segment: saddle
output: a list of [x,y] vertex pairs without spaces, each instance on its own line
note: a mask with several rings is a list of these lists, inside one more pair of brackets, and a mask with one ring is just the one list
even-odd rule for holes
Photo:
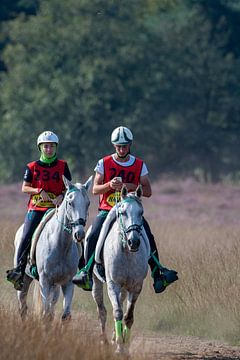
[[36,246],[40,235],[46,223],[51,219],[54,214],[56,209],[54,208],[55,209],[50,209],[46,212],[41,221],[37,227],[33,235],[31,244],[30,255],[30,264],[35,266],[36,262],[35,254],[36,250]]
[[[114,206],[109,212],[102,226],[100,234],[97,243],[95,251],[95,262],[100,264],[103,263],[102,254],[103,246],[106,238],[113,224],[116,219],[116,207]],[[144,228],[142,228],[142,232],[141,233],[150,257],[150,247],[148,238]]]

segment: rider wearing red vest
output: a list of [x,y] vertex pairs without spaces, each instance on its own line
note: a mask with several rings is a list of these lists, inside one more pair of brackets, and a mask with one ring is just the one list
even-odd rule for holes
[[65,172],[65,168],[68,169],[66,161],[56,159],[56,161],[52,162],[50,167],[48,164],[47,168],[43,165],[41,160],[35,161],[28,164],[27,167],[26,173],[30,172],[29,173],[31,178],[31,185],[33,188],[42,189],[47,193],[50,200],[44,201],[41,197],[40,192],[36,194],[31,194],[28,205],[28,210],[34,210],[45,211],[51,208],[55,207],[53,200],[58,196],[63,194],[65,188],[64,184],[62,180],[62,176]]
[[[121,177],[123,183],[132,183],[137,186],[140,182],[140,177],[143,164],[143,161],[137,158],[134,158],[134,162],[128,166],[124,166],[116,162],[111,155],[103,158],[104,172],[104,182],[109,182],[115,177]],[[116,201],[116,193],[114,189],[111,189],[104,194],[100,194],[100,199],[99,210],[110,210],[114,205]]]
[[63,175],[69,180],[71,181],[71,175],[66,161],[57,159],[56,152],[59,141],[57,135],[50,131],[45,131],[40,134],[37,140],[37,145],[41,154],[40,159],[29,163],[26,168],[22,187],[22,191],[30,195],[28,206],[28,211],[25,217],[21,242],[18,249],[17,260],[17,264],[16,268],[7,271],[7,280],[14,284],[15,289],[20,290],[23,288],[23,280],[27,262],[27,258],[31,245],[32,236],[41,219],[48,209],[53,208],[61,204],[64,194],[65,188],[62,176]]
[[[123,184],[127,187],[128,191],[135,191],[138,185],[142,185],[143,196],[150,197],[152,193],[146,165],[143,161],[130,154],[130,149],[133,138],[132,132],[126,127],[120,126],[113,131],[111,137],[111,141],[115,149],[115,153],[111,155],[107,156],[100,160],[95,168],[95,175],[93,187],[93,194],[100,196],[99,207],[99,212],[92,225],[91,231],[87,238],[85,253],[85,263],[89,265],[80,270],[73,278],[73,283],[86,290],[91,290],[92,286],[92,274],[94,262],[90,265],[101,229],[108,213],[119,199],[121,189]],[[145,218],[143,218],[143,225],[149,240],[152,256],[149,260],[149,264],[152,271],[152,276],[154,280],[153,286],[156,293],[162,292],[166,287],[163,281],[163,276],[162,269],[166,270],[171,277],[169,283],[178,279],[175,271],[166,269],[160,267],[158,253],[154,237]],[[104,268],[102,264],[96,264],[94,271],[99,279],[103,281],[105,280]]]

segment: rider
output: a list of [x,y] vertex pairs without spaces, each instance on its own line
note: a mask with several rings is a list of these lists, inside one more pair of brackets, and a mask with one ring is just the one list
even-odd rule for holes
[[30,195],[28,206],[28,210],[25,218],[22,236],[17,255],[17,267],[7,271],[7,280],[13,283],[16,290],[21,290],[23,286],[23,279],[27,262],[28,255],[31,245],[31,241],[33,233],[48,209],[53,208],[60,205],[63,199],[65,187],[62,177],[63,174],[70,182],[71,180],[71,175],[66,161],[57,159],[56,153],[59,140],[57,135],[51,131],[45,131],[40,134],[37,140],[37,145],[40,152],[40,158],[39,160],[28,163],[25,172],[22,187],[22,192]]
[[[139,183],[142,185],[143,196],[150,197],[152,194],[150,182],[146,165],[142,160],[130,154],[130,149],[133,139],[132,133],[127,127],[120,126],[113,130],[111,137],[111,141],[115,149],[115,153],[104,157],[103,159],[99,160],[95,169],[96,174],[94,179],[93,190],[93,195],[100,195],[99,208],[99,212],[92,225],[92,228],[86,242],[85,259],[87,266],[79,271],[73,278],[73,283],[81,287],[86,290],[91,290],[92,286],[92,280],[93,262],[89,261],[93,256],[100,232],[107,215],[116,202],[120,200],[120,193],[123,183],[127,186],[128,191],[135,191]],[[152,255],[149,260],[149,264],[152,272],[153,281],[153,286],[156,293],[162,292],[166,287],[166,281],[164,284],[164,274],[163,270],[167,270],[171,278],[170,282],[177,280],[177,273],[162,267],[159,262],[158,252],[154,237],[145,218],[143,218],[143,225],[148,237]],[[105,277],[103,265],[97,263],[95,268],[98,273],[98,277],[104,280]]]

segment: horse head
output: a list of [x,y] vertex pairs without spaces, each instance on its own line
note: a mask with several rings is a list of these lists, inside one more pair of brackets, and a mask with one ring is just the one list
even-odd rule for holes
[[130,252],[134,252],[138,251],[140,244],[140,237],[142,228],[143,218],[143,208],[141,200],[142,192],[142,188],[140,184],[134,192],[128,193],[126,186],[122,186],[121,197],[121,202],[117,206],[117,210],[118,220],[120,228],[120,232],[124,246],[127,247]]
[[83,184],[79,183],[73,184],[67,179],[63,175],[63,180],[67,191],[65,195],[64,200],[61,206],[65,206],[66,223],[64,223],[64,229],[70,233],[72,233],[73,238],[78,242],[82,240],[85,236],[85,232],[84,228],[86,224],[90,202],[88,194],[88,191],[92,183],[92,176]]

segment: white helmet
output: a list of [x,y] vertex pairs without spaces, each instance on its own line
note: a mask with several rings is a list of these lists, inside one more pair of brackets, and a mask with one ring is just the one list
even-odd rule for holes
[[117,145],[122,145],[131,144],[133,139],[133,135],[131,131],[128,128],[121,126],[114,129],[111,136],[111,140],[112,144]]
[[55,134],[51,131],[45,131],[39,135],[37,141],[37,146],[38,146],[42,143],[54,143],[58,144],[59,142],[59,140],[56,134]]

